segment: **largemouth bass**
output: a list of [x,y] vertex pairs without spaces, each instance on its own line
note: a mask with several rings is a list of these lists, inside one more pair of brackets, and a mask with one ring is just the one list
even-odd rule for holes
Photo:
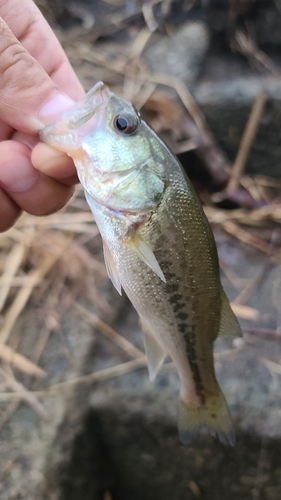
[[179,412],[179,432],[182,441],[187,444],[200,428],[205,428],[223,442],[234,444],[235,436],[225,399],[215,377],[213,355],[213,342],[218,336],[239,335],[240,329],[221,285],[216,247],[211,229],[192,186],[178,161],[152,129],[141,119],[139,114],[129,102],[114,95],[105,84],[100,82],[69,111],[63,114],[60,121],[44,129],[40,134],[42,140],[72,157],[87,199],[103,239],[105,263],[109,275],[119,294],[123,288],[140,316],[145,338],[145,347],[150,378],[154,379],[168,353],[174,362],[181,381]]

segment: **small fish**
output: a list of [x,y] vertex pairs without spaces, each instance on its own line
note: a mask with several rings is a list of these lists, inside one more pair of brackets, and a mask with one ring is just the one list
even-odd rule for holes
[[123,288],[139,314],[145,337],[145,345],[150,379],[154,379],[168,353],[176,365],[181,382],[179,410],[179,433],[183,443],[188,443],[201,428],[205,428],[213,435],[217,435],[221,442],[234,444],[235,437],[226,401],[215,377],[213,355],[213,342],[219,336],[240,335],[240,328],[221,285],[216,247],[211,229],[192,186],[178,161],[152,129],[143,121],[131,103],[113,94],[101,81],[69,111],[63,114],[60,121],[45,128],[40,134],[41,140],[73,157],[86,198],[93,213],[103,240],[105,264],[110,278],[120,294]]

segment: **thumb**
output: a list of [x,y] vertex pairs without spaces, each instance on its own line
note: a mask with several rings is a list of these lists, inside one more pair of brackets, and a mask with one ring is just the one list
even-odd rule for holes
[[58,89],[58,88],[41,66],[29,53],[17,39],[2,18],[0,18],[0,115],[2,122],[5,122],[17,130],[30,134],[35,133],[47,124],[51,123],[57,119],[63,111],[67,110],[73,105],[74,101]]

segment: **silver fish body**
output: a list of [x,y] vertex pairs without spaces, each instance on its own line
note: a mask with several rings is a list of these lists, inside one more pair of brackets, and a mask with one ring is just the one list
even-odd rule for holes
[[234,432],[225,400],[215,377],[213,357],[213,342],[220,335],[239,335],[239,326],[221,286],[217,254],[213,234],[192,186],[177,160],[155,133],[139,116],[130,103],[113,95],[105,85],[100,83],[57,123],[44,129],[41,134],[42,140],[70,154],[74,159],[78,174],[103,239],[105,260],[109,275],[120,294],[122,286],[139,314],[145,335],[145,342],[150,378],[154,378],[168,353],[175,363],[182,384],[179,408],[179,430],[182,441],[187,444],[194,434],[203,426],[223,442],[234,443]]

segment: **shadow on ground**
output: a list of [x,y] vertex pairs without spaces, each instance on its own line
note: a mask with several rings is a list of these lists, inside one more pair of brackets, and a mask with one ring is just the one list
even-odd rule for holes
[[148,425],[146,420],[140,415],[129,415],[121,422],[113,411],[89,412],[85,418],[82,432],[76,437],[70,462],[65,469],[60,471],[61,493],[60,500],[104,500],[104,493],[109,490],[113,500],[178,500],[200,498],[216,500],[226,499],[233,500],[238,498],[249,499],[277,499],[281,497],[281,469],[280,456],[281,440],[262,438],[251,433],[238,433],[236,448],[225,446],[208,436],[198,436],[190,446],[182,446],[179,442],[176,430],[170,423],[156,420]]

